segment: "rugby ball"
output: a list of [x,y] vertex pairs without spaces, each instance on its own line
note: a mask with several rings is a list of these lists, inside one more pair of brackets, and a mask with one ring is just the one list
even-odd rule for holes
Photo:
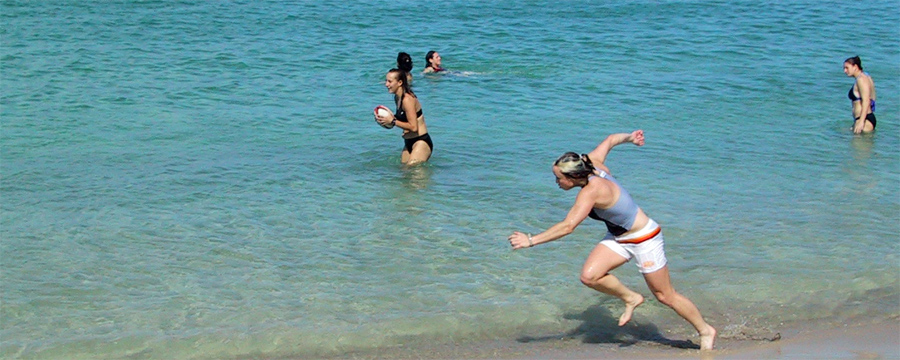
[[[390,110],[386,107],[382,105],[378,105],[373,111],[376,116],[391,116],[391,114]],[[376,124],[377,123],[381,126],[387,129],[393,128],[394,126],[395,125],[390,123],[385,125],[380,123],[376,120]]]

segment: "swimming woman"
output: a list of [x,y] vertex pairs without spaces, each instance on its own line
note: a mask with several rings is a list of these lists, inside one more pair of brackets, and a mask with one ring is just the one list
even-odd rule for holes
[[441,58],[440,54],[432,50],[427,53],[425,57],[426,65],[425,70],[424,68],[423,73],[432,73],[444,71],[445,69],[441,67]]
[[870,75],[864,72],[859,55],[845,60],[843,68],[846,75],[850,77],[854,77],[856,81],[849,91],[848,96],[852,104],[852,113],[854,118],[853,133],[858,134],[862,132],[870,132],[874,130],[876,125],[875,109],[876,93],[874,82]]
[[426,126],[421,104],[416,96],[410,88],[409,83],[405,80],[407,75],[405,71],[398,69],[392,69],[386,74],[385,86],[390,93],[394,94],[394,100],[397,105],[396,112],[383,116],[376,115],[375,120],[380,124],[386,127],[400,127],[403,131],[404,147],[401,154],[401,162],[408,165],[413,165],[427,161],[432,154],[433,144]]
[[589,154],[565,153],[554,162],[552,169],[559,187],[564,190],[581,187],[573,206],[564,220],[534,236],[517,231],[507,238],[514,249],[528,248],[558,239],[571,233],[587,217],[602,221],[606,224],[608,232],[588,256],[583,266],[580,277],[582,284],[598,291],[618,297],[625,303],[625,309],[617,324],[622,327],[631,319],[634,309],[644,302],[643,296],[622,284],[610,271],[624,264],[633,258],[648,286],[658,300],[669,307],[695,327],[699,334],[701,350],[710,350],[714,345],[716,330],[704,320],[696,306],[687,298],[675,291],[671,282],[663,246],[664,242],[660,226],[639,208],[628,193],[610,173],[604,162],[610,150],[617,145],[630,142],[640,147],[644,144],[643,130],[638,130],[629,134],[625,133],[610,135]]

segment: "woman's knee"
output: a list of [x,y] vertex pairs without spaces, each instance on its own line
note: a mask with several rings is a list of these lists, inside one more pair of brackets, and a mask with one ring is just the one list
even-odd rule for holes
[[605,244],[602,243],[597,245],[585,261],[580,275],[580,279],[583,284],[590,286],[599,284],[603,278],[607,276],[609,272],[625,263],[628,259],[615,252]]
[[580,275],[580,281],[585,285],[590,287],[599,283],[602,278],[607,274],[605,273],[601,274],[597,274],[593,272],[583,271]]
[[660,291],[658,290],[654,290],[653,293],[656,299],[661,303],[670,307],[672,307],[674,300],[678,295],[674,290],[669,292]]

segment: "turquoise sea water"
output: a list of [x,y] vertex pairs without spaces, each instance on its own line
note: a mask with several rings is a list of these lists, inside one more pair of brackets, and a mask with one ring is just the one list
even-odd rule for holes
[[[584,258],[606,230],[601,223],[588,220],[566,239],[513,253],[505,239],[511,231],[539,232],[564,217],[576,194],[557,189],[549,164],[564,151],[588,152],[609,133],[644,129],[648,145],[616,148],[607,163],[648,214],[663,225],[674,285],[698,305],[723,338],[772,333],[781,327],[811,321],[840,322],[900,316],[900,110],[900,2],[802,1],[622,1],[610,2],[457,2],[322,2],[226,1],[2,2],[0,38],[0,177],[0,359],[123,359],[300,358],[376,354],[392,347],[505,340],[602,331],[622,310],[619,302],[581,286],[577,278]],[[392,102],[382,83],[399,50],[411,53],[415,61],[414,90],[421,100],[436,150],[428,166],[411,169],[401,167],[399,130],[383,130],[372,121],[372,107]],[[876,82],[878,127],[873,135],[853,136],[847,91],[853,82],[842,73],[842,60],[857,54]],[[631,327],[677,339],[691,339],[691,327],[655,300],[641,306]],[[422,76],[426,51],[440,51],[450,74]],[[633,264],[614,272],[626,283],[651,298]]]

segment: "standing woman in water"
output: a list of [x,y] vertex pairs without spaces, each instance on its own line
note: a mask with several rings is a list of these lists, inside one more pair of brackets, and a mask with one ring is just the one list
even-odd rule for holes
[[592,289],[617,297],[625,303],[625,309],[619,319],[619,326],[625,325],[631,318],[635,309],[645,301],[642,295],[628,288],[609,272],[633,259],[651,291],[660,302],[668,306],[695,327],[700,337],[700,350],[709,350],[713,348],[717,331],[704,320],[698,308],[686,297],[676,292],[671,282],[668,265],[664,250],[664,242],[660,226],[637,206],[630,195],[610,173],[604,162],[610,150],[618,145],[630,142],[641,147],[645,141],[642,129],[629,133],[611,134],[587,155],[570,152],[564,154],[554,162],[552,169],[559,187],[564,190],[580,187],[574,204],[564,220],[533,236],[517,231],[507,238],[514,249],[528,248],[558,239],[572,233],[577,226],[588,217],[605,222],[608,232],[586,259],[580,275],[581,282]]
[[859,55],[845,60],[843,69],[846,75],[855,78],[856,82],[850,89],[848,93],[848,97],[852,103],[852,113],[854,118],[853,133],[858,134],[862,132],[870,132],[874,130],[876,125],[875,109],[876,93],[874,82],[870,75],[864,72]]
[[386,75],[385,86],[390,93],[394,94],[394,100],[397,105],[396,112],[383,116],[375,115],[375,120],[384,127],[400,127],[403,131],[404,147],[401,154],[401,162],[408,165],[413,165],[427,161],[432,154],[433,144],[426,126],[421,104],[409,86],[406,72],[399,69],[391,69]]

